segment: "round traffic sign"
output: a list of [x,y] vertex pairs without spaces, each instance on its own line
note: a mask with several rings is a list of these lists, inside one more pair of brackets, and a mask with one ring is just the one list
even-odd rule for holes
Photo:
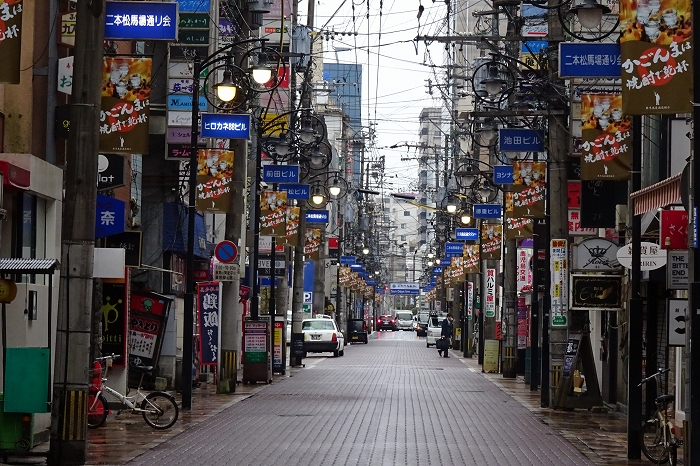
[[215,248],[214,253],[216,259],[223,263],[228,263],[232,262],[236,259],[238,254],[238,250],[236,244],[228,240],[224,240],[217,244]]

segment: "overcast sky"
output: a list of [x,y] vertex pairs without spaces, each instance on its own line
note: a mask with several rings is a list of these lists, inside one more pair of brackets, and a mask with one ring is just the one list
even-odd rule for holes
[[[411,181],[417,179],[417,162],[400,161],[406,157],[415,157],[417,151],[408,148],[388,149],[391,145],[403,142],[417,143],[419,129],[418,118],[422,108],[442,105],[439,92],[434,91],[434,99],[428,94],[427,80],[437,81],[436,75],[442,73],[442,68],[433,68],[427,65],[443,65],[443,44],[435,43],[428,47],[423,43],[416,44],[413,40],[417,35],[443,35],[447,33],[445,4],[441,1],[422,0],[424,9],[419,22],[417,18],[419,0],[346,0],[336,15],[331,17],[343,0],[317,0],[315,27],[336,31],[335,40],[323,41],[326,52],[324,61],[336,61],[335,49],[351,48],[351,50],[336,52],[339,63],[359,63],[363,65],[362,118],[365,125],[369,122],[376,123],[376,153],[386,156],[386,192],[405,191]],[[306,22],[307,4],[300,3],[300,22]],[[369,21],[366,15],[369,2]]]

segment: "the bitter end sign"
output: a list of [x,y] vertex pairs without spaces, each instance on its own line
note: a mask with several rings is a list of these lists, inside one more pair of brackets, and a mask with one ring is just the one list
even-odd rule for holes
[[236,260],[238,253],[237,246],[232,241],[224,240],[217,244],[215,248],[214,252],[216,259],[223,263],[230,263]]

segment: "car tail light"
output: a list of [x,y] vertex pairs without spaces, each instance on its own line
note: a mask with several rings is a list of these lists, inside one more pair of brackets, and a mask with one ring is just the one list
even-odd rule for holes
[[395,318],[394,320],[393,318],[391,322],[392,324],[396,322]]
[[380,324],[381,324],[382,320],[381,319],[377,319],[377,323]]
[[337,341],[337,334],[335,333],[333,333],[332,337],[332,341],[335,342]]

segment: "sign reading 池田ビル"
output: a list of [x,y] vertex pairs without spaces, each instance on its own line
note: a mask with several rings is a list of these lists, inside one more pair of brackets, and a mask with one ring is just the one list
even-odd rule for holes
[[149,120],[152,62],[152,58],[136,58],[129,56],[113,56],[104,58],[101,99],[99,151],[105,153],[126,153],[147,154],[149,150]]
[[632,149],[631,144],[631,118],[622,112],[623,100],[620,94],[582,94],[581,100],[582,141],[581,148],[581,179],[585,181],[608,180],[625,180],[629,179]]
[[623,113],[627,115],[664,114],[692,113],[693,78],[691,40],[692,36],[691,0],[649,0],[644,2],[620,2],[620,34],[622,72]]

